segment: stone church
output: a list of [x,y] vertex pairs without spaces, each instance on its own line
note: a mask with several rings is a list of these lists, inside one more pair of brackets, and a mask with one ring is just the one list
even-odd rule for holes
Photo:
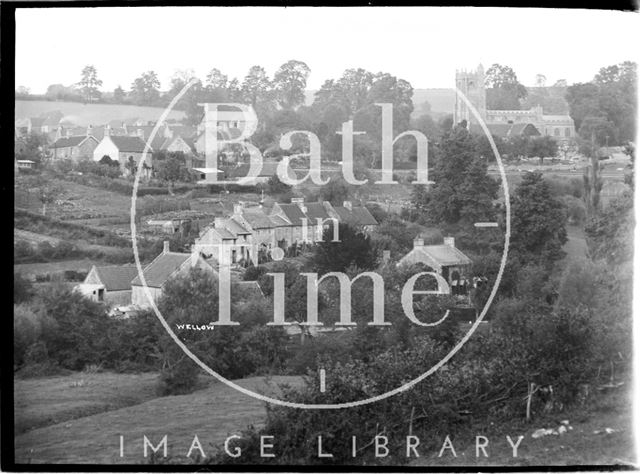
[[[545,115],[542,106],[538,105],[526,110],[488,110],[486,102],[485,75],[483,66],[479,65],[476,71],[456,70],[456,86],[468,99],[475,108],[492,133],[492,128],[503,129],[506,124],[531,124],[536,128],[540,135],[546,135],[552,137],[561,143],[571,142],[575,136],[575,127],[573,119],[568,115]],[[456,94],[454,114],[454,123],[458,123],[465,119],[472,129],[478,126],[478,121],[464,100]]]

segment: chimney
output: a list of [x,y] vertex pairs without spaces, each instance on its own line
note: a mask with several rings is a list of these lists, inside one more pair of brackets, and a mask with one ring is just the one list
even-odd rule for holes
[[137,129],[137,136],[143,140],[144,140],[144,131],[141,129]]
[[170,252],[170,244],[168,240],[165,240],[163,243],[163,254],[166,254]]
[[214,228],[224,228],[225,226],[225,220],[227,220],[223,217],[215,217],[214,220]]
[[110,125],[108,124],[106,124],[104,128],[104,136],[110,136]]
[[449,247],[455,248],[455,238],[453,237],[444,237],[444,245],[451,246]]
[[342,206],[350,211],[352,211],[352,205],[351,201],[344,201]]
[[391,257],[391,253],[390,250],[383,250],[382,260],[384,265],[388,264],[388,261],[389,263]]
[[424,239],[420,237],[416,237],[413,242],[414,242],[414,248],[424,247]]
[[70,129],[67,129],[66,132],[66,138],[67,138],[71,137],[71,133]]
[[88,135],[86,136],[91,136],[93,133],[93,129],[92,125],[88,125],[86,134]]
[[241,214],[244,207],[243,203],[238,203],[233,205],[233,213],[234,215],[238,215]]

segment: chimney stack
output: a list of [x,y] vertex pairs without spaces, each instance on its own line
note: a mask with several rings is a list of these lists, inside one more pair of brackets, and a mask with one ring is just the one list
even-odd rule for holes
[[86,136],[91,136],[93,133],[93,129],[92,125],[88,125],[86,134],[88,135]]
[[70,129],[67,129],[66,132],[66,138],[70,138],[71,137],[71,133]]
[[342,206],[350,211],[352,211],[352,205],[351,201],[344,201]]
[[144,131],[141,129],[137,129],[137,136],[143,140],[144,140]]
[[244,207],[243,203],[238,203],[233,205],[233,214],[235,215],[239,215],[241,214]]
[[215,217],[214,220],[214,228],[218,229],[220,228],[224,228],[225,226],[224,224],[226,219],[223,217]]
[[170,244],[168,240],[165,240],[163,243],[163,254],[166,254],[170,252]]
[[420,237],[416,237],[414,240],[414,248],[424,247],[424,239]]
[[449,247],[455,248],[455,238],[453,237],[444,237],[444,245],[451,246]]
[[104,128],[104,136],[110,136],[110,125],[108,124],[106,124]]

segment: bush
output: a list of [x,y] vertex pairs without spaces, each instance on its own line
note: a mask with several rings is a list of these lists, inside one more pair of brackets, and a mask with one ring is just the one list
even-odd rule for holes
[[159,396],[177,395],[190,393],[198,386],[198,375],[200,371],[196,364],[185,356],[185,360],[170,367],[162,369],[156,387],[156,391]]
[[580,199],[571,195],[565,195],[561,198],[564,203],[567,209],[568,224],[582,227],[586,220],[586,208],[584,202]]
[[32,283],[21,275],[20,273],[14,272],[13,287],[13,299],[15,305],[30,300],[34,293]]

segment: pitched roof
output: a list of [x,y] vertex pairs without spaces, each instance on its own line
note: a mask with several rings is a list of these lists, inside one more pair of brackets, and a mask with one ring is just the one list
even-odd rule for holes
[[286,227],[291,225],[290,223],[280,216],[276,215],[271,215],[273,216],[269,216],[270,221],[272,222],[273,226],[278,227]]
[[331,217],[322,203],[318,202],[311,202],[303,204],[306,208],[306,214],[312,223],[315,224],[318,218],[323,219],[328,219]]
[[366,207],[358,206],[352,206],[352,211],[343,206],[334,206],[334,208],[339,217],[340,221],[349,225],[361,226],[378,225],[376,220]]
[[241,216],[246,220],[253,229],[259,229],[272,228],[274,225],[270,218],[264,212],[261,208],[256,208],[252,209],[243,209]]
[[[170,252],[161,254],[157,257],[144,269],[143,273],[147,286],[157,288],[161,288],[167,281],[191,256],[190,254]],[[134,285],[143,286],[139,276],[138,275],[130,284]]]
[[252,233],[248,230],[246,228],[236,221],[232,219],[228,219],[225,223],[226,228],[232,233],[236,234],[237,235],[248,235]]
[[462,252],[458,249],[449,245],[443,244],[439,245],[427,245],[415,247],[399,261],[399,264],[406,263],[416,263],[422,261],[433,262],[440,266],[467,265],[473,262]]
[[[505,138],[524,134],[529,135],[540,135],[539,130],[532,123],[526,122],[520,122],[518,123],[492,123],[486,124],[489,131],[492,135],[502,138]],[[470,131],[479,134],[484,134],[483,130],[479,124],[472,123],[470,127]]]
[[298,226],[302,226],[304,221],[301,220],[307,217],[302,211],[297,204],[292,204],[285,203],[281,204],[278,204],[285,216],[292,225]]
[[138,137],[126,136],[109,136],[120,152],[133,152],[142,153],[145,148],[145,142]]
[[237,235],[228,230],[229,229],[218,227],[211,229],[218,234],[222,240],[235,240],[237,237]]
[[99,279],[108,291],[117,291],[130,290],[132,279],[136,277],[138,273],[136,265],[121,265],[117,266],[111,266],[95,267],[95,270]]
[[96,138],[92,136],[82,135],[75,135],[77,136],[64,137],[60,138],[54,142],[51,146],[51,148],[61,148],[78,146],[88,138],[89,138],[97,142]]

